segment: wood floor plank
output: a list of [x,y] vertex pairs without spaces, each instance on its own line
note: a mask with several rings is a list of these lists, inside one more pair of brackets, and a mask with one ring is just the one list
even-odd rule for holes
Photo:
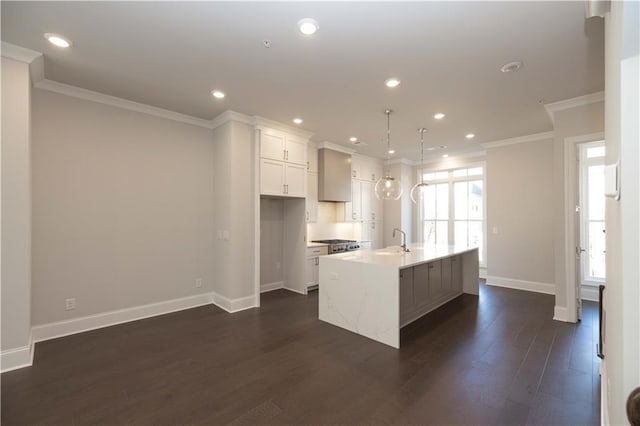
[[593,346],[597,335],[597,305],[585,303],[583,322],[573,325],[552,320],[554,297],[482,285],[480,297],[464,295],[408,326],[401,331],[402,347],[399,351],[318,320],[318,294],[304,296],[281,290],[263,294],[261,308],[229,314],[214,306],[205,306],[36,344],[35,366],[2,374],[1,421],[3,425],[73,424],[78,425],[272,424],[277,425],[334,424],[533,424],[599,424],[599,363]]

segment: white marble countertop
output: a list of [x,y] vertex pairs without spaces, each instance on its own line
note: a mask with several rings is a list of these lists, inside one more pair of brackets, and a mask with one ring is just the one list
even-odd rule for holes
[[320,243],[311,242],[307,243],[307,248],[321,247],[328,246],[328,244],[324,243]]
[[383,249],[373,250],[362,250],[330,255],[330,259],[337,259],[346,261],[387,266],[401,269],[463,253],[478,249],[476,247],[445,245],[436,246],[419,244],[413,244],[409,246],[410,252],[406,253],[402,252],[400,247],[396,246]]

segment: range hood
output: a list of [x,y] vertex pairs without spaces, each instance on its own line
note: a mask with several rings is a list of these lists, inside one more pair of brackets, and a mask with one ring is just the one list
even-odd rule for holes
[[320,148],[318,152],[318,201],[325,202],[351,202],[351,156],[352,155],[327,148]]

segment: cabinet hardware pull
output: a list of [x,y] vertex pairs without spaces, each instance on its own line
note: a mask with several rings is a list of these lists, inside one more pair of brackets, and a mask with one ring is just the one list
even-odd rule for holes
[[310,163],[311,162],[307,161],[307,170],[310,170]]
[[316,257],[315,262],[316,265],[319,265],[319,257]]
[[431,269],[435,268],[435,265],[429,265],[429,269]]

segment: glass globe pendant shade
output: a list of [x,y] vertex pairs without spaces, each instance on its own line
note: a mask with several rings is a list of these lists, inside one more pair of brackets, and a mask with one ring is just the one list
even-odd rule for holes
[[401,198],[402,192],[402,187],[400,181],[388,175],[387,175],[377,181],[374,190],[375,194],[378,199],[385,200],[397,200]]
[[427,190],[428,184],[423,182],[419,182],[412,187],[410,196],[413,203],[421,205],[425,199],[425,195]]

